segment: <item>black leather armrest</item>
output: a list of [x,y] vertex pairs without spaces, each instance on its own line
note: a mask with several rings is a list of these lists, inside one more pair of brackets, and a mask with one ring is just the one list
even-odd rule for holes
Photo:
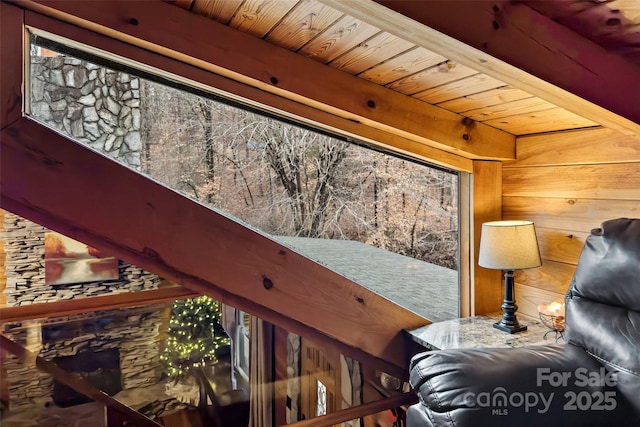
[[406,414],[406,426],[434,427],[428,418],[427,411],[419,404],[414,404],[407,409]]
[[421,399],[418,408],[434,426],[514,426],[519,427],[549,425],[557,426],[640,425],[628,402],[616,391],[615,376],[608,375],[602,366],[581,348],[570,345],[549,345],[510,349],[467,349],[435,351],[418,354],[412,359],[410,369],[410,383]]

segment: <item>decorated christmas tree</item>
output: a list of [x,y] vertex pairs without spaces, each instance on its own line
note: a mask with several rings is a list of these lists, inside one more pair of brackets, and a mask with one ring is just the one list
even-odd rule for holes
[[173,305],[165,351],[161,358],[165,371],[169,377],[177,380],[188,375],[191,367],[199,367],[205,364],[216,362],[216,352],[222,347],[230,345],[230,339],[222,327],[219,302],[206,296],[201,296],[195,298],[175,301]]

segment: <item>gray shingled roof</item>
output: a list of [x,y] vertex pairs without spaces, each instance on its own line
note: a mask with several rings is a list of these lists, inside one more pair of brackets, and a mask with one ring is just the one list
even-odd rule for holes
[[381,249],[355,241],[321,239],[298,237],[273,236],[274,239],[303,255],[322,264],[399,305],[416,313],[433,322],[451,319],[459,317],[459,285],[458,272],[453,270]]

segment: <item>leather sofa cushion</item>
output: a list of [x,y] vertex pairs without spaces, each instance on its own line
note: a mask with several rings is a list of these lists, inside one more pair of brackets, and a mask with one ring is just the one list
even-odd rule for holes
[[[640,425],[640,416],[635,415],[627,399],[607,384],[609,380],[599,363],[582,349],[571,345],[547,345],[516,348],[488,349],[484,348],[446,350],[422,353],[413,357],[411,362],[410,383],[419,394],[422,416],[435,426],[482,426],[537,427],[547,424],[551,419],[554,426]],[[629,424],[630,420],[638,424]]]
[[635,406],[636,412],[640,415],[640,220],[636,219],[622,218],[603,222],[601,228],[592,230],[584,245],[566,300],[567,329],[565,335],[569,343],[582,347],[605,366],[609,371],[617,376],[618,390]]
[[640,416],[640,313],[620,307],[616,307],[574,296],[567,298],[566,303],[567,318],[571,325],[567,330],[565,335],[569,343],[584,348],[588,353],[599,361],[611,374],[615,374],[618,393],[628,399],[635,408],[636,413]]
[[578,264],[570,286],[570,294],[617,307],[623,307],[629,310],[640,312],[640,219],[620,218],[603,222],[600,228],[592,230],[586,241],[579,258]]

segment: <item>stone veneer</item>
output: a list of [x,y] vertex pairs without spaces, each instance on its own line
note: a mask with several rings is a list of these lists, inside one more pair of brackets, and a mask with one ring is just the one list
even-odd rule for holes
[[[33,48],[38,54],[31,56],[30,87],[31,115],[55,129],[107,156],[136,170],[140,170],[142,150],[139,79],[126,73],[116,71],[79,59],[44,50]],[[129,313],[126,309],[84,314],[54,319],[69,328],[66,338],[42,343],[42,329],[51,319],[42,324],[35,322],[11,323],[3,325],[3,333],[13,340],[48,360],[89,350],[95,352],[117,347],[120,353],[120,366],[124,390],[147,386],[158,382],[161,374],[159,328],[167,322],[168,311],[156,307],[147,312],[134,309]],[[5,242],[7,283],[5,291],[8,307],[151,289],[157,289],[162,278],[123,261],[119,261],[119,278],[115,280],[61,285],[45,285],[44,260],[44,240],[46,228],[7,211],[4,218],[4,229],[0,235]],[[53,377],[29,365],[8,354],[5,361],[11,408],[37,404],[47,405],[52,403]],[[88,332],[76,326],[97,317],[107,320],[102,329]]]
[[[116,71],[76,58],[33,46],[31,55],[30,86],[31,114],[35,117],[72,138],[117,161],[134,169],[140,170],[142,152],[139,78],[126,73]],[[8,306],[13,306],[87,297],[110,293],[129,292],[157,288],[160,278],[125,262],[119,261],[119,280],[76,284],[47,286],[44,282],[44,236],[47,230],[43,227],[7,212],[1,237],[5,240],[7,285],[5,291]]]
[[112,70],[87,61],[46,51],[49,56],[31,55],[30,88],[31,114],[43,122],[100,152],[119,161],[136,170],[140,170],[142,148],[139,79],[126,73]]
[[[124,390],[156,384],[161,377],[159,326],[167,322],[169,311],[157,306],[147,311],[136,310],[128,313],[127,309],[101,312],[98,316],[84,314],[65,319],[73,321],[58,327],[68,329],[64,338],[42,343],[41,328],[47,325],[25,323],[21,324],[5,325],[4,334],[14,341],[48,360],[53,360],[57,357],[74,355],[84,351],[90,351],[94,353],[111,348],[118,348],[120,352],[120,366]],[[15,356],[7,354],[5,362],[9,392],[9,401],[11,409],[32,405],[49,405],[53,403],[52,395],[54,382],[52,376],[37,369],[31,364],[20,362]],[[78,324],[84,321],[90,321],[91,328],[82,328]],[[109,320],[102,322],[95,322],[97,317]]]
[[[116,347],[120,350],[120,365],[124,390],[158,383],[161,374],[160,357],[161,347],[158,336],[160,326],[167,323],[168,311],[159,311],[157,307],[155,311],[141,312],[137,309],[128,314],[125,309],[106,312],[82,314],[69,317],[49,319],[44,322],[78,322],[95,317],[105,318],[114,317],[114,321],[108,322],[103,329],[89,332],[78,329],[75,336],[57,341],[52,341],[42,344],[41,327],[39,323],[29,327],[29,322],[5,324],[3,333],[13,340],[48,360],[53,360],[57,357],[73,355],[89,349],[94,352]],[[157,289],[162,279],[156,275],[123,261],[119,261],[119,276],[117,280],[58,285],[45,285],[44,262],[44,236],[48,229],[9,212],[4,213],[4,230],[0,233],[5,243],[6,297],[8,306],[15,306],[89,297],[99,295]],[[8,354],[5,360],[11,409],[35,404],[47,405],[52,403],[53,377],[29,365],[25,365],[12,356]]]
[[161,279],[156,275],[123,261],[119,261],[119,280],[59,285],[46,285],[44,269],[44,239],[46,228],[12,213],[5,212],[4,229],[0,234],[5,243],[6,261],[5,259],[6,281],[5,293],[7,300],[7,306],[13,306],[73,299],[109,294],[157,289]]
[[301,340],[300,336],[289,332],[287,336],[287,395],[290,405],[286,409],[286,423],[292,423],[298,421],[300,416],[301,394],[301,361],[300,357],[301,347]]
[[[76,336],[58,341],[51,341],[42,345],[40,324],[25,327],[20,323],[4,324],[4,333],[11,339],[51,361],[57,357],[74,355],[81,351],[90,350],[95,352],[115,347],[120,350],[120,365],[124,390],[156,384],[161,376],[160,357],[159,327],[168,321],[164,318],[169,312],[156,311],[142,313],[138,310],[129,314],[123,309],[110,312],[92,313],[53,319],[57,322],[79,321],[97,316],[104,318],[112,316],[118,320],[107,323],[103,330],[87,333],[79,329]],[[15,306],[89,297],[99,295],[138,291],[158,288],[161,278],[126,262],[119,261],[119,276],[117,280],[58,285],[45,285],[44,262],[44,236],[48,229],[9,212],[5,212],[4,231],[0,232],[5,244],[6,297],[8,306]],[[46,405],[52,403],[53,377],[29,365],[25,365],[12,356],[7,355],[5,362],[9,387],[10,407],[15,408],[36,404]]]

